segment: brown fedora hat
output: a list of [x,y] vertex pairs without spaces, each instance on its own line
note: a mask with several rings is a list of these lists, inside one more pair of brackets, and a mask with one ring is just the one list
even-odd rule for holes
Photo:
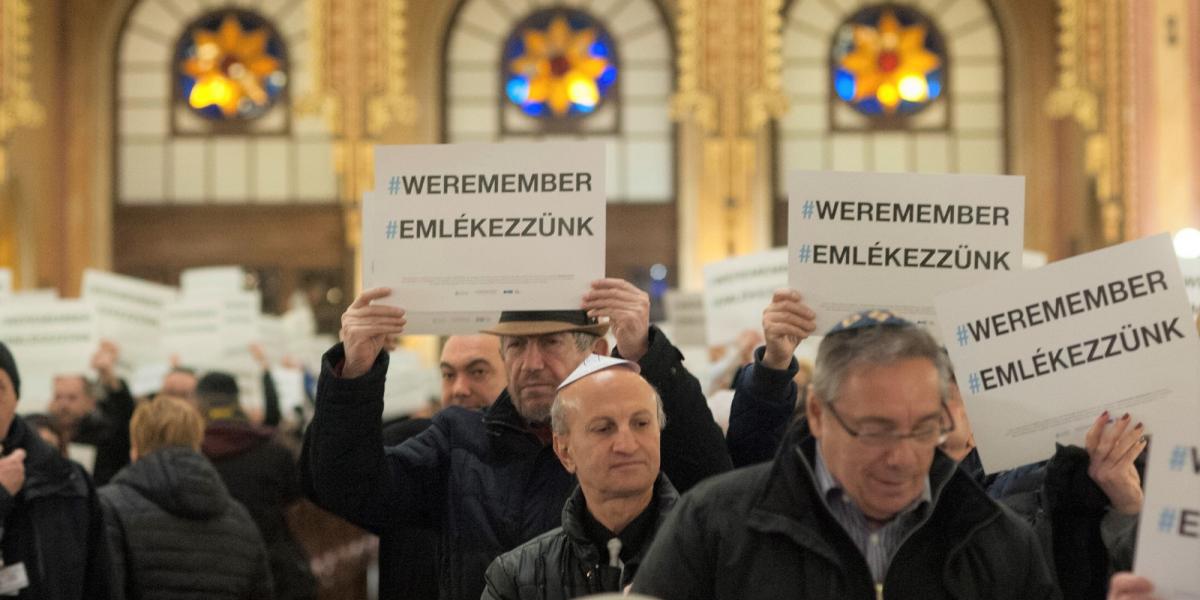
[[599,336],[605,335],[609,327],[608,323],[598,323],[595,319],[589,318],[584,310],[536,310],[532,311],[505,311],[501,313],[498,324],[488,329],[481,330],[481,333],[508,336],[529,336],[550,334],[564,332],[584,332]]

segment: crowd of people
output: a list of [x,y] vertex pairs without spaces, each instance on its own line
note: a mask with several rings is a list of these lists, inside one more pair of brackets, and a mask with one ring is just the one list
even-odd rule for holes
[[[1153,583],[1129,573],[1143,497],[1141,475],[1149,431],[1127,414],[1098,414],[1082,447],[1060,446],[1049,460],[998,473],[985,473],[949,357],[926,330],[885,309],[849,316],[828,332],[815,332],[816,315],[797,290],[778,290],[763,312],[761,345],[722,377],[733,392],[727,419],[715,420],[702,384],[685,368],[683,355],[650,319],[650,296],[623,279],[594,281],[576,309],[503,312],[495,325],[477,335],[451,336],[441,345],[441,406],[386,421],[383,412],[389,349],[407,325],[403,309],[381,303],[389,290],[367,289],[345,310],[339,342],[323,356],[312,412],[298,454],[281,441],[279,401],[266,374],[264,417],[248,416],[234,376],[173,368],[156,394],[136,399],[116,372],[120,340],[99,345],[89,375],[58,376],[46,415],[19,415],[20,367],[0,339],[0,552],[0,596],[35,599],[112,598],[317,598],[318,585],[284,515],[303,497],[379,537],[379,597],[405,599],[558,600],[607,593],[633,593],[661,599],[826,598],[1153,598]],[[811,375],[799,376],[796,347],[814,333],[824,334]],[[95,457],[89,472],[66,456],[81,444]]]

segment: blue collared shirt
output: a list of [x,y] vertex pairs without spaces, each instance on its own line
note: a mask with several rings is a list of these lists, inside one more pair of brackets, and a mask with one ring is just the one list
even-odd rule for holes
[[829,471],[823,459],[818,442],[816,453],[816,483],[821,494],[836,520],[856,545],[865,559],[877,585],[883,582],[892,559],[899,547],[912,531],[921,525],[932,503],[932,493],[929,479],[926,475],[922,494],[883,526],[873,530],[867,518],[844,491],[841,485]]

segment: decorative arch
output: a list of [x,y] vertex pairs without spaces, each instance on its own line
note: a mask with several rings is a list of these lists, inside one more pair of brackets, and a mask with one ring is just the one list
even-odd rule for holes
[[[115,51],[113,94],[113,202],[115,206],[164,205],[327,203],[336,202],[336,180],[333,167],[332,139],[326,123],[317,115],[296,114],[292,105],[311,90],[312,67],[310,53],[308,0],[234,0],[217,5],[199,0],[142,0],[132,4],[119,30]],[[279,101],[262,115],[237,124],[209,122],[180,101],[175,78],[177,45],[189,26],[204,15],[228,10],[259,15],[281,41],[287,52],[286,89]]]
[[[676,194],[676,133],[668,109],[674,86],[674,38],[667,12],[658,0],[569,0],[558,3],[535,0],[504,2],[496,0],[461,0],[452,12],[443,42],[441,95],[442,99],[441,139],[445,142],[491,142],[509,139],[602,139],[608,141],[608,190],[611,203],[673,204]],[[505,98],[502,49],[509,36],[526,18],[540,10],[557,7],[582,12],[596,20],[610,36],[620,60],[613,96],[599,106],[595,112],[566,126],[550,126],[526,115]]]

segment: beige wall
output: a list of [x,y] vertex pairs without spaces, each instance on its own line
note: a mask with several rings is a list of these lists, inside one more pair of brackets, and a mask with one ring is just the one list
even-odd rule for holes
[[[111,265],[111,75],[116,32],[132,0],[39,0],[34,3],[34,92],[47,110],[47,124],[39,129],[18,131],[10,142],[12,183],[16,198],[22,281],[25,287],[58,287],[67,295],[75,294],[83,267]],[[1027,246],[1061,257],[1088,246],[1096,225],[1087,218],[1081,162],[1081,138],[1071,124],[1049,120],[1043,105],[1055,79],[1055,4],[1049,0],[1008,0],[992,2],[1004,31],[1008,60],[1008,163],[1010,172],[1027,176]],[[440,77],[442,39],[455,2],[409,1],[408,51],[410,88],[420,109],[414,126],[392,128],[384,138],[388,143],[437,142],[440,134]],[[684,264],[697,250],[693,242],[706,234],[687,225],[696,216],[703,138],[686,125],[679,128],[678,160],[679,262]],[[770,242],[770,192],[766,141],[756,145],[760,170],[753,189],[754,225],[745,229],[751,238],[740,242],[747,248],[766,247]]]

